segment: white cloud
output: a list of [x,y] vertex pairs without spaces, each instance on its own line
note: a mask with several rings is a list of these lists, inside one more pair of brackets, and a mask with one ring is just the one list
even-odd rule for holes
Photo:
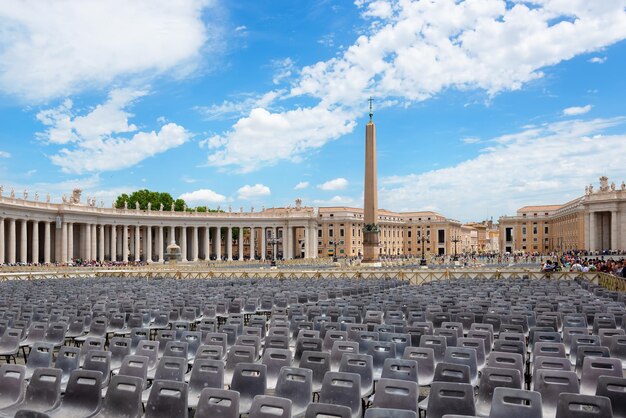
[[223,203],[226,200],[225,196],[217,193],[212,190],[208,189],[200,189],[195,191],[184,193],[178,197],[184,200],[188,203],[201,204]]
[[8,152],[4,151],[0,151],[0,158],[10,158],[11,156],[12,155]]
[[274,74],[272,82],[277,85],[281,83],[285,79],[287,79],[292,76],[295,70],[295,63],[291,58],[287,57],[287,58],[280,60],[272,60],[272,66],[274,69]]
[[[364,98],[372,94],[382,101],[404,106],[430,98],[447,89],[469,90],[476,89],[484,91],[489,95],[522,88],[526,83],[543,77],[542,69],[583,54],[597,51],[626,38],[626,14],[622,0],[607,0],[592,2],[585,0],[520,1],[508,2],[500,0],[433,1],[388,0],[356,0],[356,4],[370,23],[369,28],[350,46],[334,57],[302,68],[290,91],[290,97],[311,99],[316,103],[309,107],[272,113],[264,108],[255,108],[236,122],[231,130],[221,135],[223,145],[209,157],[209,164],[220,166],[235,166],[240,171],[250,171],[284,160],[299,161],[304,154],[323,146],[329,141],[351,132],[364,107]],[[310,140],[311,129],[315,134],[315,141]],[[262,157],[258,162],[251,155]]]
[[344,196],[336,195],[329,199],[318,199],[313,201],[313,203],[319,206],[339,206],[358,207],[362,207],[363,201],[360,202],[353,198],[348,196]]
[[201,49],[218,33],[218,28],[205,26],[202,20],[203,12],[212,5],[213,0],[141,0],[130,2],[122,0],[99,1],[7,0],[0,2],[0,25],[3,29],[0,38],[0,90],[30,101],[41,101],[74,93],[91,86],[101,87],[127,76],[145,77],[170,72],[180,75],[190,73],[199,62]]
[[294,190],[300,190],[305,189],[309,187],[310,183],[306,181],[302,181],[304,182],[299,182],[294,188]]
[[273,102],[281,97],[286,92],[283,90],[271,91],[261,96],[247,97],[240,100],[226,100],[219,104],[215,104],[208,106],[196,106],[195,110],[199,112],[205,120],[214,120],[233,119],[243,116],[254,108],[259,107],[265,108],[271,106]]
[[347,179],[343,178],[337,178],[325,182],[317,186],[317,188],[318,188],[325,191],[332,191],[341,190],[345,189],[348,185],[349,184]]
[[465,144],[474,144],[479,143],[482,141],[478,138],[474,137],[466,137],[461,139],[461,141]]
[[428,207],[450,217],[465,220],[480,220],[490,215],[496,218],[501,215],[514,214],[519,207],[530,204],[560,204],[584,194],[584,187],[592,181],[596,182],[601,175],[607,175],[618,183],[625,179],[622,161],[626,158],[626,133],[606,135],[605,130],[626,124],[626,117],[612,119],[570,120],[527,128],[519,132],[490,140],[493,145],[487,148],[479,156],[452,166],[422,173],[388,177],[380,179],[379,206],[395,210],[419,210]]
[[269,196],[271,193],[270,188],[262,184],[256,184],[254,185],[246,185],[238,189],[238,198],[244,200],[249,200],[265,196]]
[[585,114],[589,112],[593,106],[589,105],[585,105],[585,106],[574,107],[570,107],[563,110],[563,115],[570,116],[575,116]]
[[181,177],[181,181],[186,182],[184,183],[192,184],[197,182],[198,180],[194,178],[190,177],[186,175],[184,175]]
[[[64,172],[73,173],[96,172],[114,170],[130,167],[147,158],[181,145],[190,138],[190,134],[183,127],[173,123],[164,124],[159,131],[141,132],[128,119],[133,116],[126,110],[134,101],[148,93],[139,90],[125,89],[117,89],[110,92],[108,99],[105,103],[97,106],[85,115],[75,116],[73,109],[73,104],[68,98],[58,107],[42,111],[37,114],[37,119],[48,127],[45,132],[40,133],[36,136],[45,143],[66,146],[50,157],[53,163],[61,167]],[[120,136],[128,133],[134,133],[131,137]]]
[[301,161],[302,156],[332,140],[352,131],[355,125],[352,115],[348,114],[341,109],[328,110],[322,107],[299,108],[285,112],[272,113],[262,108],[254,108],[247,117],[241,119],[234,125],[232,130],[219,137],[224,146],[208,156],[209,165],[221,167],[237,165],[242,173],[250,172],[264,166],[272,165],[281,160]]
[[599,57],[595,56],[597,57],[593,57],[587,61],[591,62],[589,63],[603,64],[605,61],[606,63],[607,58],[606,56],[604,57]]

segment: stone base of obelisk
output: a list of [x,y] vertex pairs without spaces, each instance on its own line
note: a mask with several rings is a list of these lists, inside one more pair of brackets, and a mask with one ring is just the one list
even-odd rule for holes
[[364,244],[363,258],[360,264],[365,267],[382,267],[382,264],[379,258],[379,249],[378,232],[365,231],[364,236],[363,246]]

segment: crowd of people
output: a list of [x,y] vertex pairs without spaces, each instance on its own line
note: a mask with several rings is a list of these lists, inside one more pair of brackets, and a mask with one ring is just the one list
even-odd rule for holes
[[542,271],[547,272],[562,271],[585,272],[595,272],[597,271],[614,275],[620,277],[626,278],[626,259],[617,259],[601,256],[593,258],[580,255],[570,254],[565,253],[553,260],[548,259],[542,266]]

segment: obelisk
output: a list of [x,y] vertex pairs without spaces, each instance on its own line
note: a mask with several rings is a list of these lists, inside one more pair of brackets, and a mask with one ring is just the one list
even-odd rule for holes
[[376,154],[376,128],[373,122],[372,99],[370,96],[369,103],[369,121],[366,126],[366,137],[364,199],[364,246],[363,263],[374,265],[378,263],[379,257],[378,221],[377,214],[378,210],[377,195],[377,177]]

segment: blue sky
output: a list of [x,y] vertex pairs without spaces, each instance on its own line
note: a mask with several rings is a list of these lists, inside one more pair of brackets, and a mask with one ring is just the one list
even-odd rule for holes
[[75,186],[109,206],[117,194],[143,188],[168,192],[197,205],[243,208],[292,204],[297,196],[311,206],[361,205],[363,184],[364,125],[367,121],[367,98],[373,95],[378,135],[379,207],[395,210],[433,210],[462,221],[496,218],[527,204],[560,204],[583,194],[585,186],[604,174],[619,185],[626,177],[626,80],[626,0],[545,0],[522,1],[478,0],[237,1],[209,0],[147,1],[7,1],[0,2],[0,184],[8,191],[48,194],[57,202]]

